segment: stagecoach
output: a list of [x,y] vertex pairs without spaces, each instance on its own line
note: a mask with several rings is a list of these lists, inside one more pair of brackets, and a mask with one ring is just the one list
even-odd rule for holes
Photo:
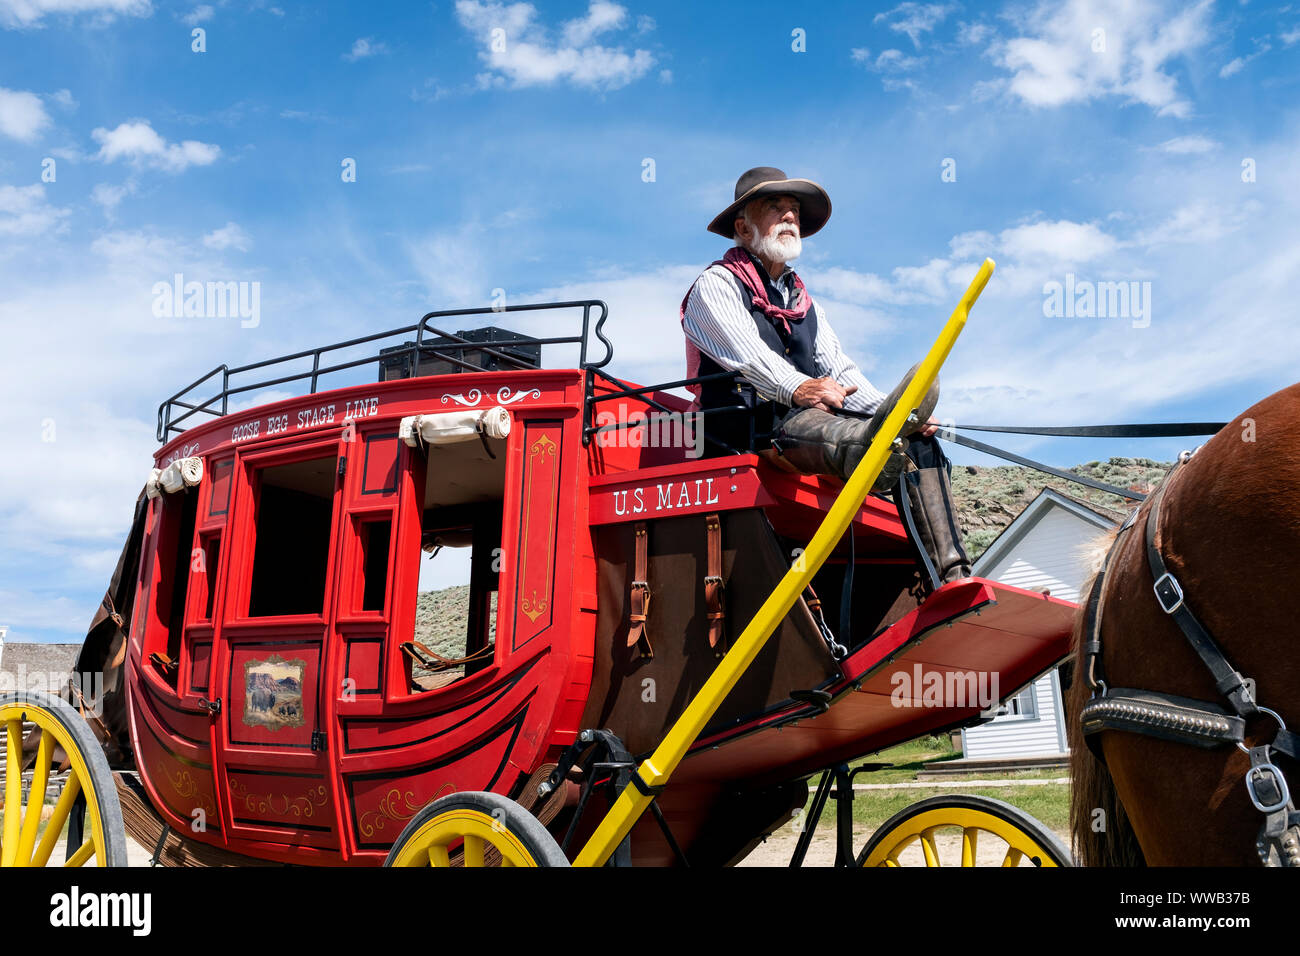
[[[775,469],[761,455],[761,422],[748,449],[637,439],[650,415],[690,424],[691,404],[669,390],[686,382],[641,387],[613,376],[604,303],[582,301],[428,313],[417,324],[238,368],[219,367],[160,405],[157,452],[121,564],[77,667],[107,675],[102,700],[10,696],[0,701],[0,722],[7,730],[3,863],[50,861],[65,820],[70,863],[124,864],[124,820],[160,863],[726,865],[740,860],[775,829],[803,820],[793,862],[801,863],[828,799],[837,801],[837,863],[894,866],[914,852],[935,863],[937,829],[962,828],[962,863],[975,862],[978,834],[1006,845],[997,862],[1063,866],[1071,857],[1047,829],[1003,802],[970,797],[932,798],[892,818],[860,849],[853,846],[851,803],[859,758],[901,742],[988,720],[988,701],[930,698],[925,686],[972,687],[971,675],[992,675],[1004,700],[1068,656],[1074,604],[976,577],[915,597],[916,565],[895,505],[868,492],[908,414],[931,383],[993,267],[986,263],[849,484]],[[421,576],[449,559],[468,569],[453,642],[431,640]],[[39,807],[51,772],[69,776],[42,834]],[[568,335],[522,335],[497,326],[542,318]],[[293,384],[306,394],[244,408],[240,399]],[[542,349],[577,351],[571,368],[545,368]],[[341,374],[357,383],[324,388]]]

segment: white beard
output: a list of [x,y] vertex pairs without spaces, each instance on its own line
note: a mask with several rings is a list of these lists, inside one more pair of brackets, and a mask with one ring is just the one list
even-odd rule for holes
[[[756,255],[780,264],[788,263],[798,258],[801,253],[801,238],[796,231],[787,231],[782,234],[779,230],[776,236],[765,236],[752,241],[749,247]],[[751,235],[757,232],[756,228],[751,225]]]

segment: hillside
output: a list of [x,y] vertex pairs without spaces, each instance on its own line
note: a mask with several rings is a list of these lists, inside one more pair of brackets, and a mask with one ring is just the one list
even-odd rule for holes
[[[1044,487],[1051,487],[1121,522],[1134,504],[1119,496],[1101,492],[1023,467],[1010,465],[994,467],[953,466],[953,487],[969,556],[974,561]],[[453,657],[464,653],[465,620],[468,606],[468,584],[420,594],[417,606],[416,638],[444,656]],[[1070,469],[1081,476],[1146,493],[1165,473],[1171,465],[1143,458],[1112,458],[1104,462],[1094,461]]]
[[[1105,493],[1024,467],[1008,465],[994,467],[954,466],[952,475],[954,496],[963,528],[965,546],[972,560],[976,559],[1000,533],[1044,487],[1049,487],[1120,521],[1127,515],[1135,503],[1116,495]],[[1146,493],[1162,478],[1171,465],[1144,458],[1112,458],[1104,462],[1092,461],[1069,470],[1079,475],[1120,487]]]

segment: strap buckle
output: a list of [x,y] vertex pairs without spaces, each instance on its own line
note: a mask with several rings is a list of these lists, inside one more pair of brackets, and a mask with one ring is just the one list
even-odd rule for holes
[[1170,572],[1166,571],[1163,575],[1155,581],[1154,590],[1158,602],[1165,614],[1173,614],[1183,606],[1184,600],[1184,594],[1178,581]]
[[[1263,813],[1268,814],[1281,810],[1288,806],[1290,802],[1289,790],[1285,779],[1280,769],[1271,763],[1263,763],[1250,768],[1245,777],[1245,781],[1250,798],[1255,807]],[[1279,795],[1276,803],[1266,804],[1262,801],[1257,792],[1255,782],[1256,776],[1263,777],[1266,770],[1272,777],[1270,784],[1277,789]]]
[[703,580],[706,585],[711,583],[719,585],[721,587],[725,587],[724,581],[720,576],[710,575],[706,575]]

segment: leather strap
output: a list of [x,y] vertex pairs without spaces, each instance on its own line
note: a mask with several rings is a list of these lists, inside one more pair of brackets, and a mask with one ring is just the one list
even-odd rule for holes
[[648,638],[647,627],[648,612],[652,595],[648,582],[648,531],[646,522],[637,522],[634,526],[635,547],[634,566],[630,592],[630,609],[627,645],[628,649],[640,647],[640,656],[645,659],[653,658],[653,650]]
[[1167,477],[1155,493],[1146,521],[1145,541],[1148,564],[1155,581],[1154,589],[1160,606],[1176,622],[1188,641],[1214,677],[1217,690],[1228,699],[1237,715],[1248,718],[1259,712],[1241,674],[1234,669],[1216,643],[1185,603],[1181,585],[1169,570],[1156,543],[1159,521],[1159,510],[1164,491],[1170,483]]
[[165,677],[178,670],[178,662],[171,659],[168,655],[158,652],[152,652],[149,657],[150,663],[154,665]]
[[489,644],[469,655],[458,658],[451,658],[438,654],[422,642],[411,640],[398,646],[409,657],[429,670],[434,671],[450,669],[493,655],[495,651],[494,644]]
[[723,599],[724,584],[722,577],[722,542],[719,513],[706,515],[707,561],[704,588],[707,613],[709,643],[718,658],[724,655],[726,649],[725,628],[725,611]]

